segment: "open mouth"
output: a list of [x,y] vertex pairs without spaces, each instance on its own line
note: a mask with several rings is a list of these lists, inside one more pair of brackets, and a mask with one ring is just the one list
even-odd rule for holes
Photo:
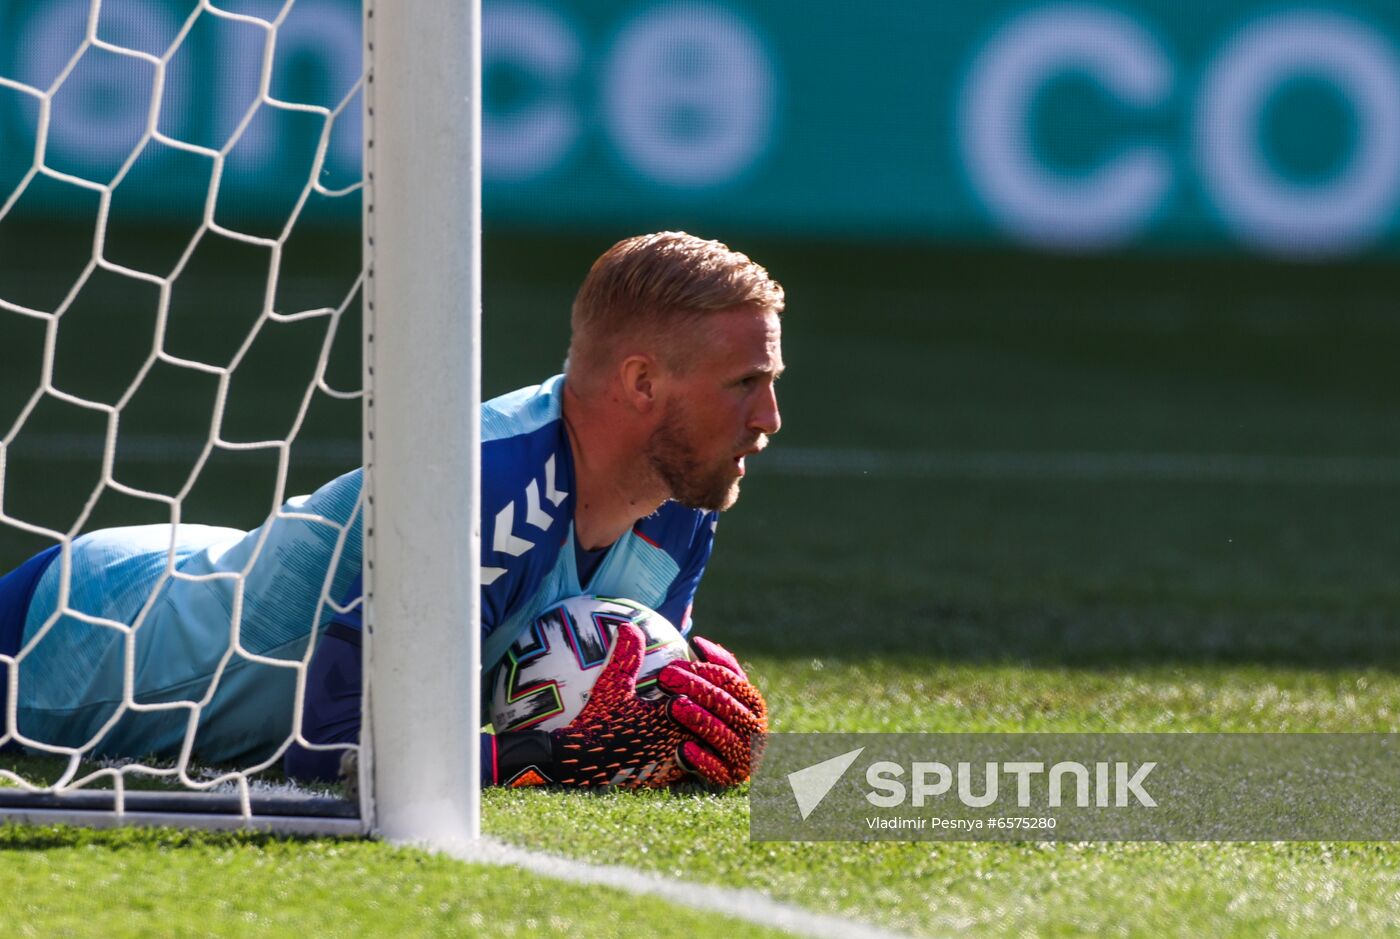
[[753,447],[743,451],[735,456],[733,460],[737,468],[738,473],[741,477],[745,472],[745,465],[746,457],[761,452],[762,447]]

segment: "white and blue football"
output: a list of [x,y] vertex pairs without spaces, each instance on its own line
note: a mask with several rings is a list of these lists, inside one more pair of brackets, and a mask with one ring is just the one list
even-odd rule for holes
[[570,598],[542,612],[509,649],[494,675],[490,717],[496,733],[526,730],[550,731],[564,727],[581,712],[610,653],[619,624],[634,623],[646,636],[646,653],[636,687],[641,697],[654,700],[662,694],[656,685],[657,673],[672,661],[693,659],[689,645],[673,624],[656,611],[628,599],[582,596]]

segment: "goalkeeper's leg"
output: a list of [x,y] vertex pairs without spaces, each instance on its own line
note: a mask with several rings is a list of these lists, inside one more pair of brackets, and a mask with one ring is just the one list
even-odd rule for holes
[[[356,744],[360,740],[362,693],[362,641],[360,631],[341,623],[331,623],[319,638],[307,674],[306,692],[303,701],[302,736],[311,744]],[[284,756],[283,767],[288,778],[303,782],[344,782],[352,799],[358,766],[354,751],[338,749],[317,750],[293,743]],[[481,785],[492,785],[501,781],[496,735],[481,733]]]
[[[55,546],[39,553],[0,579],[0,654],[14,656],[23,643],[23,633],[29,605],[40,578],[61,551],[60,546]],[[8,686],[10,669],[0,664],[0,704],[8,700]],[[21,749],[12,739],[0,747],[0,753]],[[9,728],[0,727],[0,735]]]
[[[302,736],[312,744],[353,744],[359,741],[361,722],[362,686],[362,653],[360,632],[343,624],[332,623],[319,638],[307,674],[306,692],[303,701]],[[294,742],[284,757],[284,770],[289,778],[305,781],[334,781],[340,777],[343,749],[313,750]]]

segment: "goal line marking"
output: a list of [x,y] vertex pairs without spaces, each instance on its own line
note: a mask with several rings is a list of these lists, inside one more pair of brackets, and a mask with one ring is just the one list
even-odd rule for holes
[[719,914],[753,924],[820,939],[906,939],[906,934],[894,932],[860,921],[822,914],[782,902],[756,890],[724,887],[668,878],[620,865],[598,865],[554,855],[529,850],[484,837],[474,844],[445,850],[448,855],[466,862],[516,867],[538,875],[581,885],[594,885],[617,889],[636,895],[653,896],[677,905]]
[[[835,478],[1056,480],[1075,481],[1156,481],[1368,485],[1400,485],[1400,458],[1345,456],[1077,451],[910,451],[851,448],[809,448],[778,445],[755,459],[754,469],[761,474]],[[62,462],[100,459],[104,438],[94,435],[53,433],[22,436],[19,459]],[[166,435],[125,435],[119,439],[117,462],[153,463],[191,458],[206,442],[194,437]],[[361,461],[360,441],[303,437],[292,444],[294,459],[305,465],[351,467]],[[225,458],[267,458],[272,448],[256,450],[225,450]]]

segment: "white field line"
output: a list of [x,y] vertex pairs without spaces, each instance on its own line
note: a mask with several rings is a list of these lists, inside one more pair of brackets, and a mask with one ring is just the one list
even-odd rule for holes
[[1249,483],[1275,482],[1311,484],[1400,484],[1400,459],[1350,456],[1303,456],[1188,453],[959,451],[948,452],[890,451],[858,449],[785,448],[780,445],[754,458],[755,469],[782,475],[851,478],[864,476],[895,479],[972,479],[1098,481],[1132,480]]
[[[484,837],[476,842],[442,849],[442,853],[466,862],[516,867],[535,874],[575,884],[604,886],[639,895],[653,896],[686,907],[722,914],[742,921],[820,939],[907,939],[903,935],[854,920],[825,915],[777,901],[759,891],[699,884],[661,876],[622,866],[604,866],[528,850]],[[249,781],[253,796],[330,796],[331,790],[291,782],[273,783],[255,779]],[[84,812],[76,822],[70,814],[40,811],[35,823],[117,824],[115,815]],[[156,814],[148,824],[208,827],[211,816],[189,816],[183,821]],[[354,834],[358,831],[339,831],[340,820],[327,822],[326,834]],[[232,782],[211,789],[212,793],[236,794],[237,786]],[[127,813],[126,824],[139,824],[147,817],[138,813]],[[99,761],[104,767],[119,768],[132,760]],[[194,768],[190,773],[197,778],[215,775],[216,771]],[[269,824],[256,826],[276,830],[276,820],[263,818]],[[432,847],[416,846],[431,851]]]
[[[18,443],[22,449],[13,457],[18,460],[56,462],[100,461],[105,439],[99,435],[69,433],[21,434]],[[117,462],[159,463],[177,460],[191,461],[207,440],[191,436],[126,434],[117,436]],[[296,440],[293,446],[296,459],[314,465],[335,465],[354,466],[361,458],[361,443],[357,440],[314,438]],[[261,457],[267,459],[276,454],[274,449],[254,450],[217,450],[221,456],[238,458]]]
[[[754,458],[754,469],[761,474],[831,478],[1057,480],[1076,481],[1112,481],[1117,480],[1259,483],[1400,485],[1400,458],[1349,456],[1310,456],[1190,453],[999,451],[909,451],[778,446]],[[22,437],[20,459],[61,462],[99,459],[103,440],[98,436],[75,434],[40,434]],[[190,457],[204,442],[191,436],[125,435],[119,439],[118,460],[155,463]],[[360,443],[352,439],[300,439],[293,445],[297,460],[306,464],[351,467],[360,459]],[[254,455],[243,451],[225,451],[225,456]]]
[[515,867],[538,875],[581,885],[592,885],[618,889],[635,895],[652,896],[680,906],[718,914],[756,925],[820,939],[903,939],[904,935],[862,922],[818,913],[778,901],[756,890],[723,887],[680,880],[621,866],[593,864],[549,854],[535,852],[487,838],[471,844],[445,849],[444,853],[463,861]]

